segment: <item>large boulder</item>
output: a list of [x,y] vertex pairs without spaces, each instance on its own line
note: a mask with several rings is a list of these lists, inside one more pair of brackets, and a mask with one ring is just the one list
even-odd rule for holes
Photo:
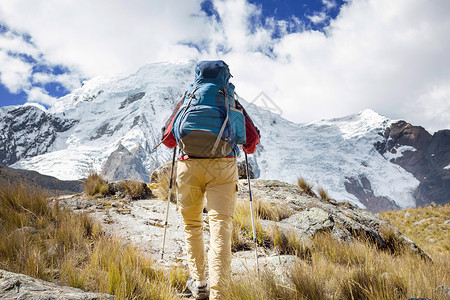
[[0,299],[40,299],[44,300],[57,299],[90,300],[99,299],[114,299],[114,296],[106,294],[93,293],[85,292],[80,289],[64,286],[60,286],[56,284],[21,274],[12,273],[4,270],[0,270]]

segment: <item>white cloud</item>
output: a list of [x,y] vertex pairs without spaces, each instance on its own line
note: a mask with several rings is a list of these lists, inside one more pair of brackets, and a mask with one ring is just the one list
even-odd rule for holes
[[[132,72],[145,63],[184,59],[207,59],[222,58],[229,63],[238,91],[246,100],[252,100],[262,90],[282,108],[285,117],[296,122],[307,122],[350,114],[368,108],[395,119],[400,118],[429,129],[450,128],[448,97],[450,61],[450,0],[427,0],[354,0],[345,3],[336,19],[331,22],[325,33],[307,30],[299,19],[281,20],[267,19],[261,23],[261,8],[244,0],[215,0],[214,5],[222,21],[217,22],[200,11],[200,0],[152,1],[148,0],[114,1],[65,1],[1,0],[0,5],[0,18],[13,28],[30,33],[33,42],[49,63],[65,65],[76,68],[84,75],[91,76],[107,73]],[[200,52],[180,42],[199,43],[207,47]],[[26,76],[26,69],[23,65],[20,71],[8,76],[11,83],[14,74]],[[337,3],[332,0],[321,0],[328,10]],[[70,87],[76,81],[67,74],[64,85]],[[36,75],[34,81],[51,80],[45,75]],[[217,48],[227,49],[226,54],[216,52]],[[325,16],[319,14],[313,20],[318,21]],[[287,28],[299,30],[294,33]]]
[[[416,114],[417,118],[421,124],[428,123],[428,128],[432,131],[436,131],[440,129],[443,129],[442,124],[448,124],[450,117],[450,82],[445,82],[433,87],[414,101],[404,107],[403,110],[412,110]],[[444,127],[448,129],[450,127]]]
[[11,93],[17,93],[24,89],[29,87],[28,79],[31,75],[32,71],[32,66],[29,64],[24,62],[20,59],[15,57],[11,57],[7,52],[0,48],[0,80],[7,88]]
[[322,2],[328,10],[329,9],[336,7],[336,5],[337,5],[335,0],[322,0]]
[[314,24],[319,24],[323,22],[328,19],[328,16],[324,13],[326,12],[318,12],[320,13],[316,13],[310,16],[307,16],[307,18],[311,20]]
[[0,36],[0,49],[7,52],[12,52],[26,54],[35,57],[39,55],[38,49],[31,44],[25,41],[22,36],[13,33],[9,31]]
[[48,83],[59,83],[68,90],[72,90],[80,86],[80,74],[74,73],[56,74],[52,74],[50,70],[39,72],[33,72],[33,68],[37,65],[44,67],[51,68],[51,64],[45,60],[44,55],[30,42],[26,40],[22,34],[16,32],[8,31],[0,35],[0,82],[12,93],[18,93],[22,91],[28,95],[27,101],[34,103],[40,103],[49,106],[55,103],[56,99],[52,97],[43,89],[35,86],[36,84],[40,85],[44,85]]
[[32,82],[38,84],[45,84],[49,83],[56,82],[60,84],[69,91],[74,89],[80,87],[80,83],[81,79],[80,74],[76,73],[72,73],[54,74],[42,72],[38,72],[33,74],[32,78]]
[[41,88],[37,87],[34,87],[29,90],[27,90],[28,97],[28,101],[34,103],[38,103],[43,104],[49,106],[51,106],[55,104],[57,100],[56,98],[49,96],[47,92]]

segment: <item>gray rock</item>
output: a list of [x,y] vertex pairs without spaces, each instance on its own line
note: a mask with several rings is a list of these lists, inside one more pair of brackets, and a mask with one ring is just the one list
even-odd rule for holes
[[280,222],[290,224],[296,228],[298,232],[302,235],[313,236],[315,233],[328,230],[333,230],[334,222],[330,214],[320,208],[314,207],[313,208],[307,209],[299,213],[297,213],[286,219]]
[[92,293],[85,292],[80,289],[64,286],[59,286],[53,283],[31,277],[26,275],[9,272],[4,270],[0,270],[0,299],[37,299],[41,300],[60,299],[82,300],[89,299],[87,300],[102,299],[114,299],[114,296],[106,294]]
[[[169,161],[167,162],[158,168],[154,170],[150,176],[150,183],[157,183],[161,181],[164,178],[168,180],[170,176],[171,172],[172,165],[172,161]],[[177,165],[175,162],[173,174],[176,174],[177,166]]]

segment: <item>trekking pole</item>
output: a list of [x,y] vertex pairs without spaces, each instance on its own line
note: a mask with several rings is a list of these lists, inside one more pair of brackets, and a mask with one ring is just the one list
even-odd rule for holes
[[255,246],[255,252],[256,264],[258,273],[259,275],[259,267],[257,249],[257,243],[256,232],[254,215],[253,208],[252,195],[251,191],[250,176],[248,164],[248,160],[247,153],[244,152],[245,156],[246,168],[247,179],[248,181],[249,193],[250,207],[251,211],[252,225],[253,235]]
[[168,222],[169,210],[172,192],[171,193],[172,188],[173,178],[175,162],[176,157],[176,153],[177,147],[175,146],[173,154],[173,158],[172,162],[170,180],[169,185],[169,189],[167,203],[166,215],[164,227],[163,243],[162,248],[161,260],[163,259],[165,246],[166,233],[167,229]]

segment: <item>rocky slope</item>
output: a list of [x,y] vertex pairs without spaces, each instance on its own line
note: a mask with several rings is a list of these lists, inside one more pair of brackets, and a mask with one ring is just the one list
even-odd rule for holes
[[34,106],[14,106],[2,108],[0,115],[1,119],[0,126],[0,164],[10,165],[22,159],[32,157],[46,153],[52,150],[52,147],[58,134],[67,131],[79,121],[75,120],[62,118],[49,114]]
[[[382,133],[384,139],[376,143],[375,148],[391,162],[400,166],[412,174],[420,183],[415,192],[415,196],[418,206],[425,206],[433,202],[440,204],[450,203],[450,130],[442,130],[431,135],[423,128],[419,126],[414,126],[404,121],[400,121],[393,124]],[[403,155],[398,155],[400,151]]]

